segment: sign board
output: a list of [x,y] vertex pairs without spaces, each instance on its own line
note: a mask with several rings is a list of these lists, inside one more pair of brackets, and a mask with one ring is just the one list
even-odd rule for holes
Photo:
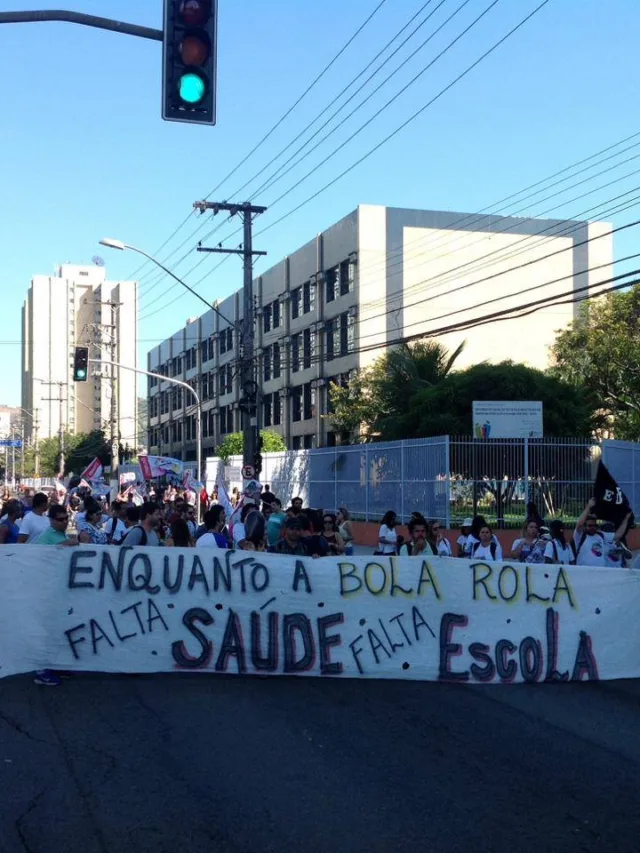
[[543,406],[541,401],[473,401],[473,437],[477,439],[500,438],[543,438]]
[[0,439],[0,447],[17,448],[22,448],[22,439]]
[[250,501],[258,501],[262,492],[262,487],[260,482],[255,479],[245,479],[243,483],[243,495]]
[[374,679],[406,679],[460,683],[556,682],[640,677],[639,572],[634,570],[479,562],[447,558],[328,557],[323,559],[212,549],[92,546],[64,547],[31,545],[27,547],[0,546],[4,582],[0,606],[0,678],[41,668],[108,672],[192,672]]
[[243,479],[248,480],[255,478],[255,469],[253,465],[247,464],[242,467],[242,475]]

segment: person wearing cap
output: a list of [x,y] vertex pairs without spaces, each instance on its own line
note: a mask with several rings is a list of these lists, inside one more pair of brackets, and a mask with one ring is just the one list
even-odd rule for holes
[[458,557],[463,558],[465,555],[467,544],[472,524],[472,519],[469,517],[464,519],[461,529],[461,533],[457,540],[458,552]]

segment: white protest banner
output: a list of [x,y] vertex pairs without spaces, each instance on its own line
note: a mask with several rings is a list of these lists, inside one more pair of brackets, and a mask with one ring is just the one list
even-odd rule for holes
[[1,546],[2,590],[0,601],[0,676],[43,668],[119,672],[197,671],[231,673],[409,679],[483,683],[542,682],[638,677],[640,673],[640,632],[637,615],[640,598],[640,573],[634,570],[492,564],[444,558],[307,558],[211,549],[121,548],[101,546]]

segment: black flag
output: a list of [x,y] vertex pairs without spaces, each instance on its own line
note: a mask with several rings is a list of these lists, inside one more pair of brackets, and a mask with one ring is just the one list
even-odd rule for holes
[[[631,509],[628,499],[611,474],[604,463],[600,459],[594,484],[594,498],[596,502],[593,512],[599,519],[612,522],[618,528]],[[632,514],[629,525],[631,526],[634,520]]]

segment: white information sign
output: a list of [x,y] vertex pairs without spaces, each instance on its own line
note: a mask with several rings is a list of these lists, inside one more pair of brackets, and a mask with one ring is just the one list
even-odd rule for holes
[[473,436],[477,439],[500,438],[543,438],[543,404],[539,401],[473,401]]
[[42,668],[115,672],[194,672],[408,679],[482,683],[541,682],[639,677],[640,673],[640,572],[635,570],[492,563],[450,559],[360,557],[323,559],[207,549],[29,546],[0,546],[3,594],[0,600],[0,677]]

